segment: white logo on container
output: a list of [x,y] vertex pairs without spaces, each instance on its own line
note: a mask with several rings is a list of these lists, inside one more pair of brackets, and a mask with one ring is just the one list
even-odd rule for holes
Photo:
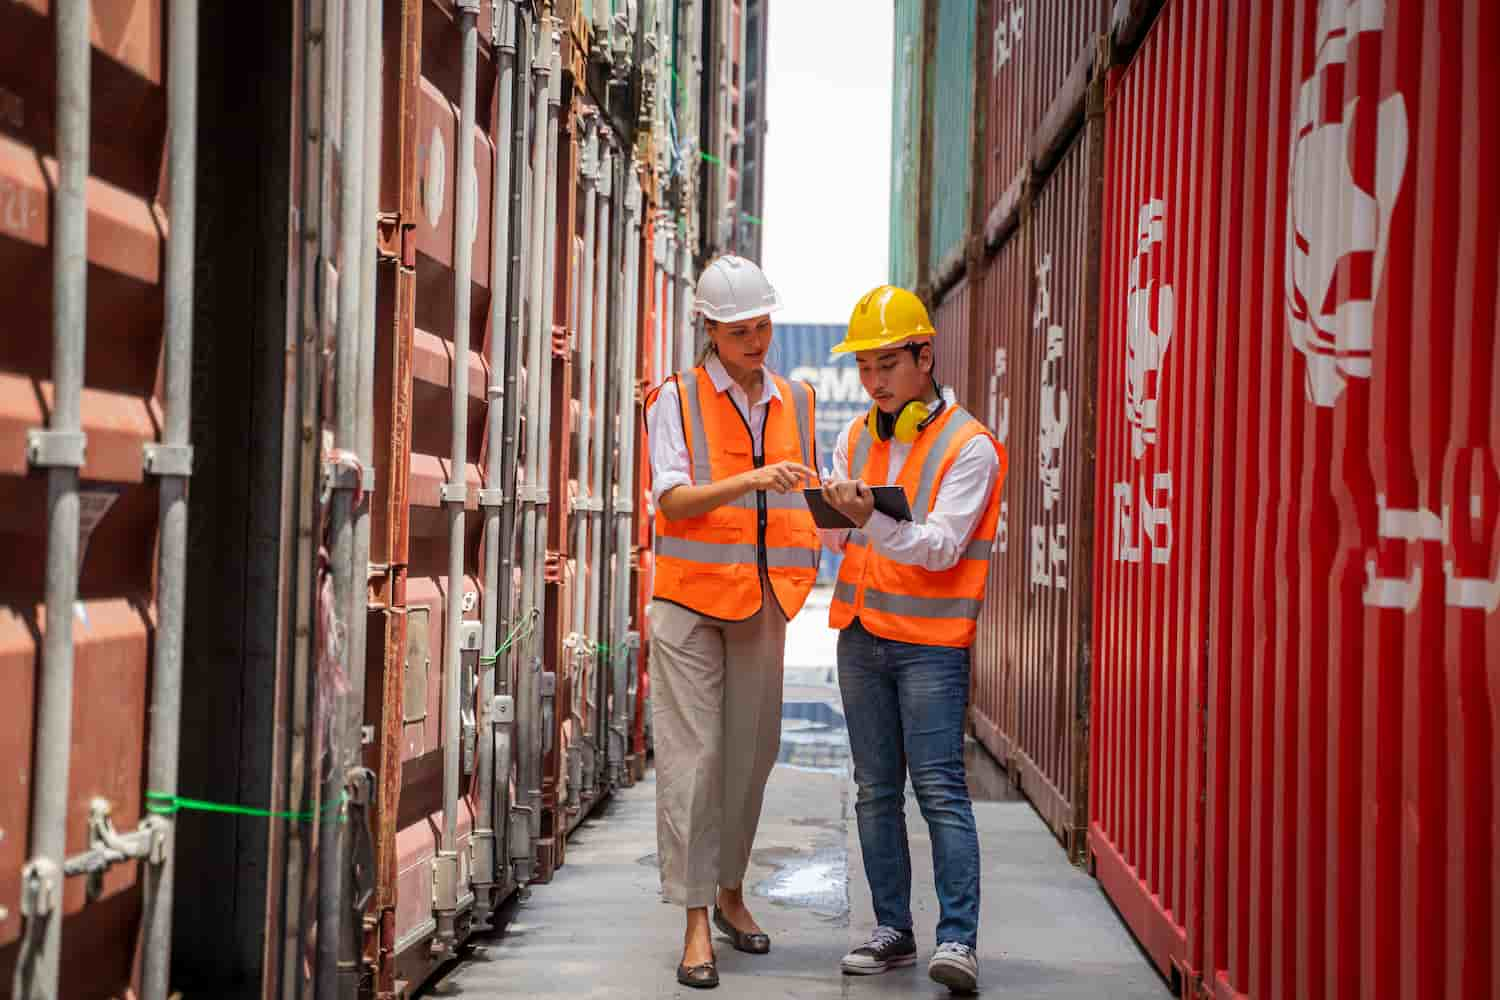
[[[999,443],[1003,446],[1007,444],[1010,419],[1010,400],[1002,384],[1007,372],[1007,351],[1003,346],[995,349],[994,367],[989,381],[989,425],[994,432]],[[1008,552],[1008,501],[1002,498],[996,537],[996,547],[1001,554]]]
[[1013,56],[1019,61],[1018,48],[1022,38],[1022,30],[1024,18],[1024,6],[1018,2],[997,8],[995,26],[992,39],[993,53],[992,76],[997,76],[1001,68],[1011,61]]
[[1043,523],[1032,525],[1032,584],[1062,589],[1066,587],[1066,524],[1062,522],[1060,510],[1049,517],[1045,514],[1060,505],[1062,494],[1062,449],[1069,421],[1068,393],[1058,384],[1065,340],[1063,327],[1051,321],[1050,275],[1052,268],[1051,254],[1043,254],[1036,270],[1037,298],[1033,319],[1033,336],[1043,340],[1039,395],[1038,473],[1042,488]]
[[[1375,299],[1383,274],[1394,204],[1402,186],[1408,158],[1408,130],[1404,97],[1394,93],[1371,109],[1344,83],[1351,44],[1384,30],[1384,0],[1324,0],[1319,5],[1316,43],[1318,56],[1312,73],[1302,84],[1295,109],[1291,144],[1285,263],[1286,307],[1292,345],[1307,357],[1307,397],[1319,407],[1333,407],[1349,379],[1371,377]],[[1361,75],[1374,72],[1373,67],[1361,67]]]
[[[1126,418],[1131,430],[1131,455],[1139,461],[1158,440],[1159,414],[1158,399],[1163,361],[1175,329],[1175,295],[1173,286],[1147,276],[1149,255],[1165,238],[1165,202],[1161,199],[1149,199],[1137,212],[1136,245],[1129,264],[1126,327]],[[1117,562],[1142,563],[1145,546],[1150,545],[1152,563],[1162,565],[1169,563],[1172,544],[1170,509],[1172,478],[1170,470],[1153,473],[1150,481],[1114,483],[1116,541],[1113,556]]]

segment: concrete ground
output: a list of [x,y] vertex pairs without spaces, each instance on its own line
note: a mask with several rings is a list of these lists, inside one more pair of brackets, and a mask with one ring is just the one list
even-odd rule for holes
[[[705,994],[722,998],[943,997],[948,993],[925,975],[937,914],[926,828],[908,792],[914,878],[913,904],[920,959],[917,966],[874,977],[844,977],[838,959],[872,928],[871,903],[860,860],[845,732],[834,667],[834,634],[826,628],[827,593],[816,593],[789,631],[781,755],[770,781],[747,884],[753,894],[750,905],[773,942],[769,956],[736,953],[722,938],[716,944],[722,986]],[[655,862],[654,775],[605,804],[573,835],[566,865],[549,885],[534,887],[528,900],[511,902],[499,915],[503,929],[476,945],[422,995],[435,997],[656,998],[701,995],[675,982],[683,925],[681,910],[661,902]],[[1069,864],[1053,835],[985,753],[971,742],[968,762],[984,865],[980,936],[981,994],[1030,998],[1164,998],[1170,994],[1093,879]]]

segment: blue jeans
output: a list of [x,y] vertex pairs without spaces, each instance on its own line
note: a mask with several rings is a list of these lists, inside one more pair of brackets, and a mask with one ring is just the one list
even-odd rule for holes
[[904,792],[908,767],[919,807],[929,829],[940,912],[936,942],[976,946],[980,893],[980,860],[977,832],[965,777],[963,735],[969,692],[970,661],[969,650],[902,643],[873,636],[856,620],[838,638],[839,679],[858,789],[856,811],[863,859],[878,924],[902,930],[911,930],[911,861],[905,821]]

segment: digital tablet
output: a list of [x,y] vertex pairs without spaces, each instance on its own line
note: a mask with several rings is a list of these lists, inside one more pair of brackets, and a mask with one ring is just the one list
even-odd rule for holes
[[[854,523],[824,500],[821,488],[803,489],[804,496],[818,528],[825,529],[855,528]],[[875,509],[898,521],[911,521],[912,517],[905,491],[901,486],[877,486],[872,488]]]

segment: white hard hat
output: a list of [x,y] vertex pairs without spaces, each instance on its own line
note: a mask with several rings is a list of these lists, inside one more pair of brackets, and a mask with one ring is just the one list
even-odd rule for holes
[[731,323],[766,315],[781,308],[779,296],[756,264],[737,255],[725,255],[717,258],[706,267],[697,282],[694,309],[710,320],[722,323]]

